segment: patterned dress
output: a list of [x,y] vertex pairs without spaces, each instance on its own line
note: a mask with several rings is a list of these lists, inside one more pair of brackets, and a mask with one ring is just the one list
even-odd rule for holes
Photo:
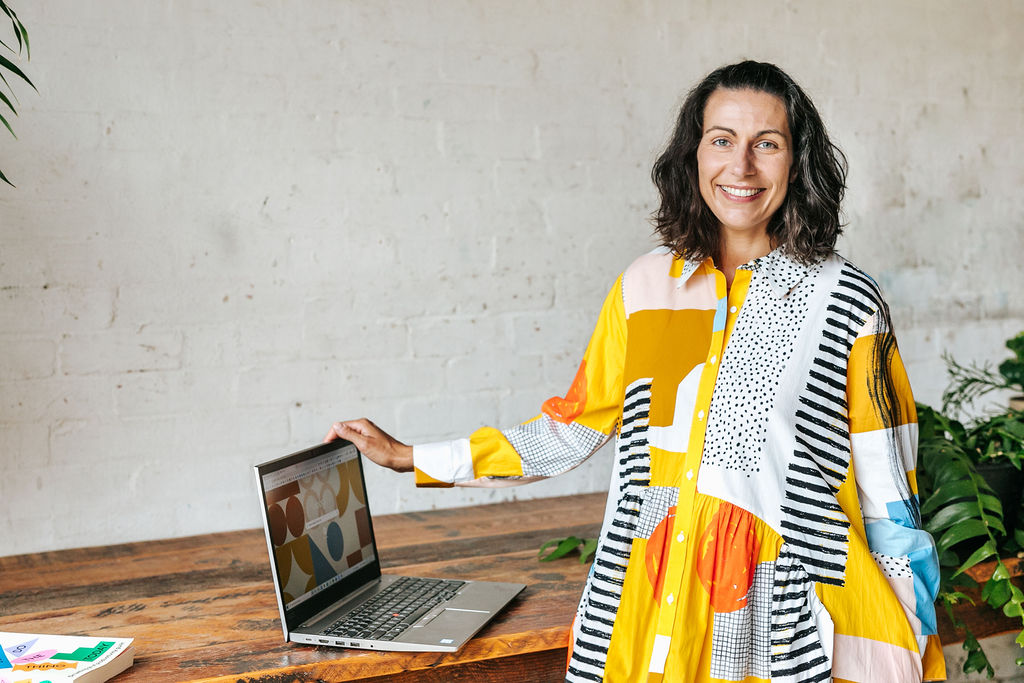
[[921,528],[915,477],[917,423],[911,391],[890,330],[887,310],[874,281],[838,255],[807,267],[778,249],[737,269],[731,289],[711,261],[685,261],[662,247],[638,259],[621,275],[607,297],[581,365],[566,396],[547,400],[539,417],[508,430],[482,428],[466,439],[414,447],[417,485],[502,485],[555,475],[575,467],[615,434],[616,454],[609,501],[594,562],[574,619],[567,681],[839,681],[896,682],[944,679],[945,669],[935,621],[938,562],[932,538]]

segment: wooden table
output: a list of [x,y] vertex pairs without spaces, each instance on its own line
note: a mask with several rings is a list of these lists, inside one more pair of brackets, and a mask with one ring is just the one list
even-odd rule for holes
[[119,682],[182,680],[283,683],[294,681],[469,681],[538,682],[563,680],[568,632],[589,567],[573,557],[545,563],[537,562],[537,549],[547,539],[571,535],[596,537],[604,506],[604,493],[378,517],[373,521],[385,572],[427,576],[435,575],[527,583],[527,588],[491,623],[457,653],[389,653],[287,644],[283,642],[262,529],[0,558],[0,630],[133,637],[137,650],[135,665],[115,680]]
[[[604,493],[377,517],[374,524],[385,572],[428,576],[439,575],[526,583],[528,587],[506,610],[457,653],[389,653],[303,646],[283,643],[262,529],[0,558],[0,630],[133,637],[138,650],[134,667],[117,678],[117,682],[181,680],[282,683],[297,681],[492,681],[537,683],[563,680],[568,631],[589,566],[579,564],[575,557],[548,563],[537,562],[536,549],[547,539],[570,535],[596,537],[604,505]],[[977,600],[979,606],[961,605],[956,610],[979,637],[1019,630],[1019,621],[1007,619]],[[945,645],[962,640],[940,607],[939,631]],[[1024,560],[1010,563],[1014,575],[1024,573]],[[977,579],[988,575],[980,567]]]

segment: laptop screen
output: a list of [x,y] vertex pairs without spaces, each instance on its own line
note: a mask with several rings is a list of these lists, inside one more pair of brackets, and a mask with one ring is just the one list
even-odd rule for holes
[[359,455],[355,446],[347,442],[333,443],[315,447],[259,467],[258,476],[263,494],[267,529],[283,606],[291,618],[295,612],[311,615],[325,606],[319,599],[305,605],[311,598],[326,592],[325,598],[331,599],[351,588],[345,585],[358,574],[361,582],[370,566],[372,573],[379,574]]

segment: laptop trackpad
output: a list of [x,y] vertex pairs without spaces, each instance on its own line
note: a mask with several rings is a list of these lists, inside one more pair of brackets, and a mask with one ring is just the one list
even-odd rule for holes
[[486,623],[491,615],[491,611],[452,607],[448,607],[428,614],[411,628],[407,629],[399,639],[403,641],[436,644],[449,644],[461,641],[466,633],[472,634]]

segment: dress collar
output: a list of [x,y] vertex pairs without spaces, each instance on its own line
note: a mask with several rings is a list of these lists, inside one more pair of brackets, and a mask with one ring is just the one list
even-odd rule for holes
[[[790,256],[782,246],[776,248],[766,255],[753,260],[737,268],[764,275],[779,298],[785,297],[804,279],[814,266],[801,263]],[[709,258],[702,261],[685,259],[683,264],[680,276],[680,282],[686,282],[697,270],[705,262],[713,269],[713,261]]]

